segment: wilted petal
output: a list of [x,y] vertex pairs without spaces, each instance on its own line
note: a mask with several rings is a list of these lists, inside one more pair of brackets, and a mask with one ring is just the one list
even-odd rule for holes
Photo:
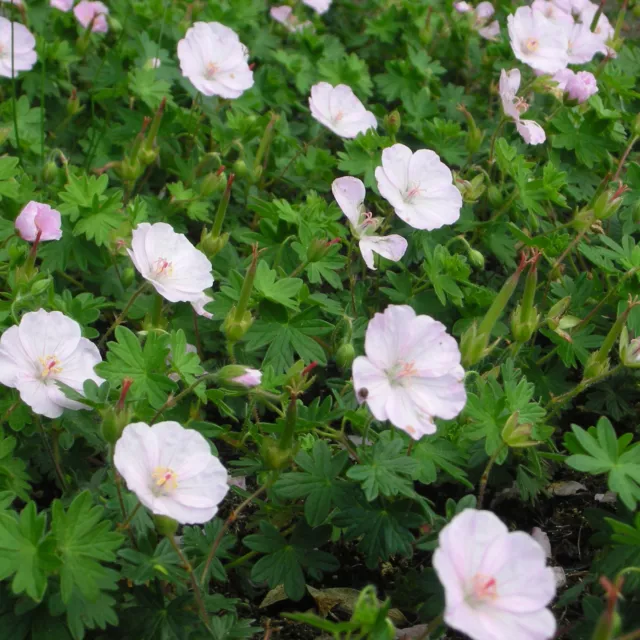
[[543,143],[546,139],[546,135],[544,129],[536,122],[529,120],[520,120],[516,122],[516,128],[524,140],[528,144],[535,145]]
[[396,262],[400,260],[406,251],[408,244],[405,238],[398,235],[391,235],[386,237],[374,236],[366,236],[362,237],[359,243],[359,247],[364,260],[368,268],[375,270],[376,268],[373,254],[376,253],[392,261]]

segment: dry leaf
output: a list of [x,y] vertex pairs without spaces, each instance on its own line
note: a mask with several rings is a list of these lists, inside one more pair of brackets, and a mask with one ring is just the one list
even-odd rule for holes
[[552,495],[564,497],[576,495],[578,493],[582,491],[587,491],[586,486],[576,481],[561,481],[549,485],[548,489]]

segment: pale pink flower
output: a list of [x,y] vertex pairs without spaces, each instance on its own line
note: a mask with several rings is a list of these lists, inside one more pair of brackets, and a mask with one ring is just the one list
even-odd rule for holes
[[583,71],[579,71],[571,78],[569,80],[566,85],[566,91],[570,99],[578,101],[578,103],[583,103],[591,96],[598,92],[597,80],[591,72]]
[[191,302],[192,307],[197,314],[208,319],[213,319],[213,314],[207,311],[205,307],[209,303],[213,301],[212,297],[204,293],[196,300]]
[[570,12],[565,11],[551,0],[534,0],[531,6],[532,9],[541,13],[548,19],[557,24],[564,24],[573,25],[574,20]]
[[198,304],[202,301],[205,289],[210,288],[213,283],[212,266],[207,257],[192,245],[184,235],[176,233],[170,225],[165,223],[141,223],[132,232],[132,248],[127,250],[136,268],[145,279],[150,282],[159,294],[171,302],[194,302]]
[[[18,72],[31,70],[37,61],[37,55],[35,49],[36,42],[34,37],[28,29],[23,25],[17,22],[13,23],[4,17],[0,17],[0,77],[12,77],[12,67],[17,77]],[[13,25],[13,57],[12,54],[12,23]]]
[[589,0],[552,0],[555,5],[563,11],[570,14],[576,15],[580,13],[590,2]]
[[343,177],[335,180],[332,185],[332,192],[339,206],[349,221],[353,234],[359,242],[359,249],[368,268],[375,270],[374,252],[396,263],[402,258],[407,248],[407,240],[396,234],[382,237],[374,235],[381,222],[381,218],[374,218],[371,213],[366,211],[364,204],[366,190],[362,181],[354,177]]
[[74,0],[50,0],[50,6],[64,12],[70,11],[74,4]]
[[588,63],[598,53],[607,53],[607,48],[603,40],[591,31],[589,25],[581,22],[576,22],[569,25],[562,25],[568,37],[568,59],[570,64],[581,64]]
[[257,386],[261,383],[262,373],[258,370],[250,368],[246,368],[244,373],[230,379],[230,382],[249,388]]
[[389,305],[383,313],[377,313],[370,321],[366,331],[365,344],[366,356],[358,356],[353,363],[353,383],[357,399],[361,403],[366,402],[376,420],[389,420],[393,425],[409,434],[412,438],[419,440],[423,435],[435,433],[436,429],[434,418],[452,419],[460,413],[466,402],[466,394],[463,382],[464,371],[460,363],[461,355],[455,339],[448,334],[443,324],[426,315],[417,315],[411,307],[404,305]]
[[552,77],[552,81],[556,83],[557,88],[560,92],[564,92],[565,89],[569,80],[575,76],[575,72],[570,69],[566,68],[555,73]]
[[520,70],[514,69],[508,72],[503,69],[501,72],[499,91],[505,115],[513,119],[517,130],[525,141],[526,143],[534,145],[539,144],[545,141],[546,137],[544,130],[540,125],[531,120],[521,120],[520,115],[528,110],[528,104],[521,98],[516,95],[519,88],[521,79]]
[[543,127],[534,121],[530,120],[520,120],[515,122],[517,130],[527,144],[534,145],[544,143],[546,139],[546,135]]
[[433,230],[455,222],[459,218],[462,205],[462,197],[459,191],[454,185],[451,171],[440,159],[436,153],[430,150],[420,150],[414,153],[406,145],[396,144],[382,151],[382,166],[376,168],[375,175],[380,193],[394,208],[397,215],[410,226],[419,229]]
[[39,241],[59,240],[62,236],[61,223],[61,214],[56,210],[52,209],[49,205],[41,203],[35,201],[31,201],[26,205],[18,216],[15,221],[15,227],[22,239],[33,243],[39,236]]
[[493,512],[467,509],[455,516],[439,533],[439,546],[433,557],[433,566],[445,590],[445,623],[475,640],[548,640],[554,636],[556,624],[553,614],[546,608],[556,594],[554,573],[546,564],[545,552],[538,542],[524,532],[510,532]]
[[64,409],[89,409],[86,405],[66,397],[56,383],[63,383],[82,395],[84,382],[91,379],[98,385],[104,381],[94,372],[94,368],[102,359],[97,347],[87,339],[82,337],[80,325],[74,320],[57,311],[49,312],[41,310],[24,314],[19,325],[8,328],[0,337],[0,383],[19,391],[21,399],[36,413],[53,419],[62,415]]
[[360,100],[356,97],[351,88],[346,85],[341,84],[334,87],[327,82],[321,82],[314,85],[311,89],[309,104],[312,116],[319,122],[341,137],[346,138],[354,138],[359,134],[378,127],[375,115],[366,109]]
[[322,14],[326,12],[331,7],[332,0],[302,0],[303,4],[315,10],[318,14]]
[[533,68],[548,73],[554,73],[567,65],[568,61],[568,38],[563,28],[545,17],[543,13],[534,10],[530,7],[524,6],[517,9],[514,15],[508,15],[508,30],[512,49],[516,58]]
[[[596,27],[593,32],[594,36],[599,40],[601,47],[600,52],[608,55],[611,57],[616,57],[616,51],[606,44],[615,36],[615,30],[604,12],[599,17]],[[590,28],[599,6],[591,2],[586,2],[578,16],[578,21]]]
[[488,40],[494,41],[498,40],[498,37],[500,33],[500,26],[497,20],[495,20],[484,27],[480,27],[477,29],[479,34],[484,38]]
[[97,1],[81,0],[73,9],[74,14],[79,23],[86,29],[92,24],[92,32],[99,33],[106,33],[108,30],[108,24],[106,16],[110,13],[108,7],[101,2]]
[[298,32],[303,30],[307,27],[311,25],[311,21],[306,21],[302,22],[294,15],[292,7],[285,5],[281,6],[273,7],[270,10],[270,14],[273,19],[284,26],[289,32]]
[[144,423],[134,423],[127,426],[115,445],[114,462],[116,468],[125,481],[128,489],[136,494],[141,503],[155,514],[171,518],[182,524],[200,524],[209,521],[216,515],[218,508],[228,491],[228,473],[218,458],[212,455],[209,442],[196,430],[186,429],[175,421],[166,421],[150,426]]
[[228,99],[236,99],[254,85],[253,73],[248,64],[249,55],[247,49],[241,42],[235,31],[217,22],[196,22],[187,32],[184,38],[178,42],[177,50],[182,74],[205,96],[218,96]]
[[468,13],[472,11],[473,11],[473,7],[468,3],[466,1],[462,0],[463,1],[455,2],[454,5],[453,5],[456,11],[460,13]]

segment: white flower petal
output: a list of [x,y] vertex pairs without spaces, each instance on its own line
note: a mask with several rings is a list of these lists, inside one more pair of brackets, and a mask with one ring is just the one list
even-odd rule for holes
[[334,180],[332,184],[332,192],[340,208],[354,228],[357,227],[364,208],[364,202],[366,195],[366,191],[364,183],[355,177],[346,176]]
[[399,261],[405,254],[408,244],[404,237],[397,235],[384,236],[386,237],[374,236],[365,236],[360,239],[359,246],[362,256],[369,269],[375,270],[375,266],[373,253],[376,253],[386,258],[395,262]]

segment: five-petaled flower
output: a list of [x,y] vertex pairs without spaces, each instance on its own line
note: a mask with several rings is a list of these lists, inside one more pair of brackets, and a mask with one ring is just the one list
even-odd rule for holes
[[61,214],[56,210],[52,209],[49,205],[41,203],[35,201],[31,201],[26,205],[18,216],[15,221],[15,227],[21,238],[29,242],[42,241],[58,240],[62,237],[61,222]]
[[17,326],[12,326],[3,333],[0,339],[0,383],[18,390],[21,398],[36,413],[51,418],[58,418],[65,409],[89,409],[86,405],[66,397],[56,383],[61,382],[82,395],[84,382],[90,379],[99,384],[103,381],[94,371],[94,367],[102,360],[97,347],[90,341],[81,336],[81,327],[76,321],[57,311],[50,312],[40,309],[39,311],[26,313]]
[[371,213],[367,211],[364,205],[366,190],[362,181],[354,177],[344,177],[335,179],[332,185],[332,192],[339,206],[349,221],[353,233],[359,243],[359,249],[368,268],[375,270],[374,252],[397,263],[406,252],[408,242],[402,236],[395,234],[383,236],[374,235],[381,222],[380,218],[373,217]]
[[440,531],[438,548],[433,555],[433,565],[445,591],[445,622],[451,627],[467,635],[474,640],[502,640],[506,638],[521,640],[548,640],[554,636],[556,625],[553,614],[546,608],[555,595],[556,588],[553,570],[546,566],[545,551],[533,537],[523,532],[510,532],[493,512],[465,509]]
[[521,76],[519,69],[514,69],[508,72],[503,69],[500,76],[499,91],[505,115],[513,119],[517,129],[524,140],[529,144],[535,145],[544,142],[546,138],[545,130],[537,123],[531,120],[521,120],[520,115],[526,111],[529,105],[521,98],[517,96],[517,92],[520,86]]
[[0,17],[0,77],[11,77],[18,74],[18,72],[31,70],[37,61],[37,55],[35,49],[36,40],[30,31],[23,25],[19,23],[10,21],[4,17]]
[[204,290],[213,285],[212,265],[206,256],[192,245],[184,235],[176,233],[170,225],[165,223],[141,223],[132,233],[132,245],[128,252],[136,268],[144,278],[150,282],[159,294],[171,302],[192,302],[197,312],[201,304],[206,304]]
[[418,229],[434,230],[458,220],[462,204],[462,197],[459,190],[455,187],[450,169],[442,162],[436,153],[430,150],[420,150],[414,153],[405,145],[396,144],[382,151],[382,165],[374,171],[380,193],[394,208],[396,214],[409,225]]
[[149,427],[146,423],[134,423],[127,426],[115,446],[114,461],[116,468],[125,481],[129,490],[135,493],[141,503],[155,514],[171,518],[182,524],[195,524],[204,523],[212,519],[218,511],[218,506],[228,492],[227,471],[216,456],[212,455],[209,443],[199,432],[185,428],[175,421],[165,421]]
[[253,73],[248,64],[248,50],[240,41],[239,37],[235,31],[217,22],[196,22],[187,32],[184,38],[178,42],[177,50],[182,74],[189,79],[196,89],[206,96],[217,96],[227,99],[236,99],[254,84]]
[[285,5],[279,6],[271,7],[270,12],[270,16],[277,22],[283,25],[289,32],[298,32],[303,30],[312,24],[309,20],[302,22],[294,15],[292,7]]
[[106,33],[108,29],[107,15],[109,14],[109,10],[106,5],[99,1],[82,0],[74,7],[73,12],[77,20],[84,28],[88,28],[91,24],[91,31],[97,33]]
[[351,88],[343,84],[338,85],[334,87],[325,81],[312,86],[309,104],[312,116],[319,122],[341,137],[346,138],[354,138],[359,134],[377,128],[377,122],[374,114],[366,109],[362,103],[355,95]]
[[545,16],[543,12],[527,6],[516,9],[515,14],[508,16],[508,31],[512,49],[516,58],[534,69],[547,73],[554,73],[565,67],[569,61],[568,48],[568,38],[564,29]]
[[356,396],[360,403],[366,402],[376,420],[387,420],[417,440],[426,434],[436,433],[434,418],[452,419],[460,413],[466,402],[466,393],[463,382],[464,371],[460,363],[461,355],[455,339],[447,333],[443,324],[426,315],[417,315],[413,309],[406,305],[391,305],[382,313],[377,313],[369,323],[366,333],[365,348],[366,356],[358,356],[353,362],[353,379]]

